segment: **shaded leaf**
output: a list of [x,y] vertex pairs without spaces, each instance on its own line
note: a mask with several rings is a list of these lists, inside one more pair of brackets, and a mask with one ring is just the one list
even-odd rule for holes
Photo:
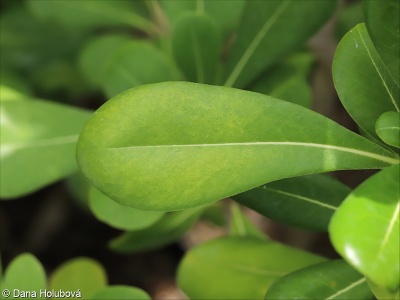
[[64,263],[55,270],[52,274],[49,281],[49,289],[68,291],[76,291],[80,290],[82,299],[89,299],[96,293],[104,288],[107,283],[107,277],[104,269],[98,262],[89,258],[81,257],[79,258],[75,258]]
[[[235,41],[228,56],[224,78],[226,79],[225,86],[232,86],[240,88],[244,87],[257,77],[262,72],[286,54],[303,44],[308,38],[320,28],[333,12],[336,6],[336,1],[316,0],[299,2],[288,0],[283,1],[272,0],[268,1],[250,1],[246,3],[242,18],[238,28]],[[304,18],[307,18],[307,22],[304,22]]]
[[340,9],[335,30],[335,37],[340,41],[346,33],[358,24],[365,21],[363,13],[363,2],[353,2],[347,3]]
[[309,230],[323,231],[327,231],[330,220],[333,214],[341,203],[350,192],[348,187],[331,177],[320,174],[311,175],[285,179],[273,182],[240,194],[233,196],[232,199],[260,213],[269,218],[292,226]]
[[[40,290],[46,289],[46,275],[43,267],[36,257],[28,253],[24,253],[13,259],[5,271],[3,280],[0,284],[2,292],[7,289],[11,292],[11,296],[6,298],[4,294],[0,295],[0,299],[12,299],[27,298],[31,295],[36,295],[32,298],[41,299],[45,299],[40,294]],[[32,292],[28,297],[24,297],[25,294],[19,293],[28,291]],[[15,294],[14,290],[15,288],[17,291]]]
[[185,233],[189,230],[194,223],[198,220],[204,208],[199,209],[193,209],[177,212],[166,214],[157,222],[151,226],[140,230],[127,232],[110,242],[110,248],[118,252],[127,253],[133,253],[158,248],[176,241]]
[[230,234],[234,236],[249,237],[254,237],[259,238],[264,240],[268,240],[268,238],[256,225],[252,223],[246,215],[241,211],[240,206],[233,202],[231,204],[231,211]]
[[5,101],[22,100],[20,99],[28,100],[29,98],[25,95],[14,89],[4,85],[0,85],[0,102]]
[[399,300],[400,298],[400,290],[399,290],[396,292],[392,293],[380,287],[369,280],[367,280],[368,284],[375,296],[378,300]]
[[336,51],[333,64],[333,78],[336,89],[343,105],[352,117],[368,136],[368,137],[378,142],[379,139],[375,131],[375,123],[381,114],[388,111],[400,111],[399,94],[399,87],[393,79],[380,58],[369,37],[365,24],[359,24],[346,34],[339,44]]
[[378,119],[375,125],[376,132],[379,137],[386,143],[390,145],[395,147],[400,148],[400,112],[389,111],[391,112],[386,112],[381,115]]
[[77,170],[75,159],[75,148],[79,133],[84,123],[90,116],[91,112],[68,106],[45,101],[32,99],[28,101],[0,101],[1,125],[1,132],[0,136],[1,150],[0,154],[1,170],[0,182],[1,198],[14,198],[32,192],[42,187],[68,176]]
[[109,286],[101,290],[97,291],[91,299],[105,299],[109,300],[113,299],[118,300],[127,299],[131,300],[132,299],[138,299],[151,300],[150,296],[144,291],[140,289],[135,287],[118,285],[112,285],[114,286]]
[[144,211],[121,205],[109,198],[93,187],[91,187],[89,194],[89,202],[90,208],[94,215],[100,220],[113,227],[126,230],[135,230],[148,227],[158,221],[162,217],[163,213],[161,212]]
[[203,83],[215,83],[216,75],[216,71],[218,66],[220,53],[222,45],[220,34],[217,27],[208,16],[195,13],[183,15],[175,24],[172,39],[172,48],[175,59],[178,65],[186,76],[188,81]]
[[323,116],[294,104],[256,93],[229,88],[182,82],[170,82],[137,87],[121,94],[105,103],[91,118],[81,133],[77,148],[77,160],[83,172],[95,187],[108,196],[121,204],[147,210],[178,210],[202,205],[231,196],[275,180],[307,174],[343,169],[378,168],[397,163],[398,159],[396,155],[349,131]]
[[266,242],[260,239],[252,237],[225,237],[212,240],[192,249],[187,252],[178,269],[178,283],[181,289],[192,299],[263,299],[268,287],[278,278],[288,273],[306,266],[324,261],[324,258],[274,242]]
[[399,287],[399,277],[400,269],[399,260],[400,254],[399,244],[400,228],[399,223],[400,201],[399,189],[400,171],[399,164],[381,171],[368,179],[355,189],[345,200],[333,216],[329,230],[331,241],[338,252],[356,269],[378,285],[395,292]]
[[356,271],[343,260],[335,260],[324,262],[303,268],[280,278],[272,284],[266,295],[265,299],[308,299],[312,300],[317,299],[347,299],[366,300],[373,299],[373,295],[367,284],[366,278]]

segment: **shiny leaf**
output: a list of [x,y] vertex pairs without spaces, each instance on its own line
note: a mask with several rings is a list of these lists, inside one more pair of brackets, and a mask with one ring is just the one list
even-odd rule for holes
[[389,111],[391,112],[386,112],[381,115],[378,119],[375,125],[376,132],[381,139],[386,143],[390,145],[395,147],[400,148],[400,112]]
[[274,242],[268,242],[252,237],[225,237],[212,240],[192,249],[187,252],[178,269],[178,283],[181,289],[192,299],[263,299],[268,287],[278,278],[288,273],[306,266],[324,261],[324,258]]
[[77,148],[77,160],[83,172],[95,187],[114,200],[125,205],[147,210],[178,210],[202,205],[231,196],[275,180],[307,174],[343,169],[378,168],[399,162],[396,155],[351,132],[319,114],[293,104],[256,93],[229,88],[182,82],[170,82],[141,86],[127,91],[106,102],[91,118],[81,133]]
[[399,186],[400,178],[400,171],[399,164],[381,171],[368,179],[355,189],[345,200],[333,216],[329,230],[332,243],[338,252],[356,269],[377,284],[391,291],[395,291],[399,288],[400,258],[399,240],[400,234],[399,216],[400,208],[400,190]]

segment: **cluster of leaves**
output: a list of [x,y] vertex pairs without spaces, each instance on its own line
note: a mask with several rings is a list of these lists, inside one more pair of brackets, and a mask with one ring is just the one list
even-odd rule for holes
[[[212,219],[217,224],[225,224],[218,200],[228,197],[233,198],[231,213],[231,235],[210,241],[187,252],[178,270],[178,284],[190,298],[283,299],[297,298],[360,299],[399,297],[399,106],[399,5],[397,1],[365,1],[364,6],[365,22],[355,26],[343,37],[336,52],[333,67],[334,83],[343,105],[359,126],[361,136],[310,110],[311,94],[307,80],[314,57],[301,47],[329,18],[337,8],[337,2],[323,0],[297,1],[56,1],[28,0],[25,7],[16,6],[7,11],[1,22],[1,48],[6,58],[2,71],[1,104],[1,199],[13,199],[27,194],[66,177],[70,187],[84,201],[99,220],[126,232],[109,243],[114,251],[129,253],[155,248],[177,240],[200,218]],[[251,208],[267,217],[298,228],[329,233],[334,246],[343,259],[334,261],[272,241],[255,227],[242,213],[238,204]],[[66,105],[33,98],[31,89],[43,91],[66,90],[70,96],[97,90],[110,99],[94,113]],[[323,173],[343,169],[383,169],[353,190]],[[36,39],[18,39],[18,33],[27,31]],[[4,279],[6,283],[14,277],[11,263]],[[78,163],[89,183],[79,174],[75,158],[76,143]],[[32,87],[17,78],[19,74],[31,79]],[[17,259],[29,260],[38,269],[36,260],[29,256]],[[50,42],[54,47],[40,47]],[[344,17],[343,26],[349,28]]]

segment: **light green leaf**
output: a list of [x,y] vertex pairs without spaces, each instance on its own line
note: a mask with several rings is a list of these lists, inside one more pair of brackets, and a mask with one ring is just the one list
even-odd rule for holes
[[200,208],[166,214],[157,222],[151,226],[140,230],[127,232],[110,242],[110,248],[118,252],[127,253],[141,252],[142,251],[157,248],[174,242],[190,229],[193,224],[197,221],[203,211],[204,208]]
[[386,143],[395,147],[400,148],[400,112],[389,111],[391,112],[386,112],[381,115],[376,122],[375,127],[377,135]]
[[375,1],[368,0],[364,1],[365,9],[366,26],[376,49],[393,79],[397,82],[398,87],[400,83],[399,79],[400,73],[399,69],[400,63],[400,25],[399,23],[400,17],[399,13],[400,9],[400,4],[398,0]]
[[148,227],[158,221],[162,217],[163,213],[161,212],[144,211],[121,205],[109,198],[93,187],[91,187],[89,194],[89,203],[91,210],[98,219],[113,227],[126,230],[135,230]]
[[1,153],[0,151],[1,172],[0,181],[2,198],[14,198],[34,191],[69,175],[77,170],[75,159],[75,150],[78,134],[92,112],[46,101],[32,99],[28,101],[6,101],[0,102],[0,128],[1,132],[0,137]]
[[230,233],[230,234],[234,236],[238,236],[247,237],[245,236],[254,237],[260,238],[268,241],[268,238],[256,225],[251,222],[248,218],[241,210],[239,205],[233,202],[232,202],[230,207],[231,207]]
[[333,217],[329,229],[331,241],[338,252],[356,269],[377,284],[391,291],[395,291],[399,288],[400,258],[399,240],[400,232],[399,220],[400,204],[400,190],[399,186],[400,174],[399,164],[381,171],[368,179],[359,186],[346,198]]
[[336,299],[342,299],[369,300],[374,297],[368,286],[367,281],[361,274],[356,271],[343,260],[335,260],[317,264],[298,270],[279,279],[271,286],[266,295],[265,299],[272,299],[276,300],[281,299],[308,299],[312,300],[317,299],[331,300]]
[[0,102],[5,101],[10,101],[22,99],[28,100],[27,96],[24,95],[18,91],[13,89],[14,88],[7,87],[9,86],[0,85]]
[[144,291],[140,289],[135,287],[118,285],[113,285],[115,286],[109,286],[95,293],[93,297],[90,299],[105,299],[110,300],[112,299],[119,300],[125,299],[130,300],[135,299],[151,300],[150,296]]
[[[307,1],[294,1],[290,0],[278,1],[247,1],[241,21],[238,28],[235,41],[228,56],[224,79],[226,79],[225,86],[232,86],[241,88],[246,86],[266,69],[286,54],[303,44],[308,38],[320,28],[333,12],[336,6],[336,1],[317,0]],[[307,22],[303,22],[306,17]]]
[[[4,293],[0,295],[0,299],[14,299],[27,298],[44,299],[46,298],[40,295],[40,290],[46,289],[46,275],[43,267],[36,257],[29,253],[25,253],[18,256],[10,263],[5,271],[4,277],[2,283],[0,281],[1,291],[8,289],[11,293],[11,297],[4,297]],[[32,293],[23,293],[28,291]]]
[[93,1],[72,1],[54,0],[50,1],[46,0],[31,0],[27,2],[28,6],[34,15],[39,19],[57,21],[58,23],[70,28],[79,29],[105,27],[126,25],[134,27],[144,31],[151,34],[155,29],[153,24],[148,20],[136,12],[130,1],[111,0]]
[[56,269],[51,276],[49,282],[49,289],[68,291],[74,291],[72,292],[80,291],[82,299],[89,299],[96,293],[104,288],[107,283],[107,276],[102,266],[95,260],[89,258],[79,257],[66,262]]
[[375,123],[381,114],[388,111],[400,111],[399,94],[399,87],[395,82],[380,58],[373,45],[366,29],[365,24],[361,23],[348,32],[339,44],[335,54],[333,65],[333,78],[336,89],[343,105],[352,117],[368,136],[368,137],[378,142],[379,139],[375,131]]
[[323,116],[299,106],[261,94],[224,87],[211,86],[184,82],[170,82],[137,87],[114,97],[97,110],[81,133],[77,148],[77,160],[83,172],[95,187],[108,196],[121,204],[147,210],[178,210],[202,205],[237,194],[275,180],[307,174],[343,169],[379,168],[400,162],[396,155],[351,132]]
[[378,300],[399,300],[400,298],[400,289],[396,292],[392,293],[388,291],[373,283],[372,281],[368,280],[367,279],[368,284],[375,296]]
[[203,83],[215,83],[219,58],[222,46],[220,34],[216,25],[208,16],[195,13],[187,13],[177,20],[174,27],[172,39],[172,48],[175,59],[178,65],[186,76],[188,81]]
[[[0,78],[1,86],[10,88],[15,91],[27,96],[28,96],[32,95],[32,91],[31,88],[26,81],[26,79],[21,78],[21,76],[16,74],[12,71],[5,69],[0,69]],[[3,91],[1,91],[0,96],[0,98],[3,98]]]
[[178,283],[181,289],[192,299],[262,299],[271,283],[281,276],[306,266],[324,261],[324,258],[274,242],[268,242],[252,237],[225,237],[212,240],[192,249],[187,252],[178,269]]
[[292,226],[309,230],[323,231],[327,231],[330,220],[333,214],[341,203],[350,192],[349,188],[331,177],[320,174],[311,175],[285,179],[273,182],[240,194],[233,196],[232,199],[260,213],[269,218]]

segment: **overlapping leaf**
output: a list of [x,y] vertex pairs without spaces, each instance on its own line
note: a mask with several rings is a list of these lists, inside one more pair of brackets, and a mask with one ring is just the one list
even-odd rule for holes
[[392,112],[386,112],[381,115],[378,119],[375,125],[376,132],[379,137],[386,143],[390,145],[395,147],[400,148],[400,112],[390,111]]

